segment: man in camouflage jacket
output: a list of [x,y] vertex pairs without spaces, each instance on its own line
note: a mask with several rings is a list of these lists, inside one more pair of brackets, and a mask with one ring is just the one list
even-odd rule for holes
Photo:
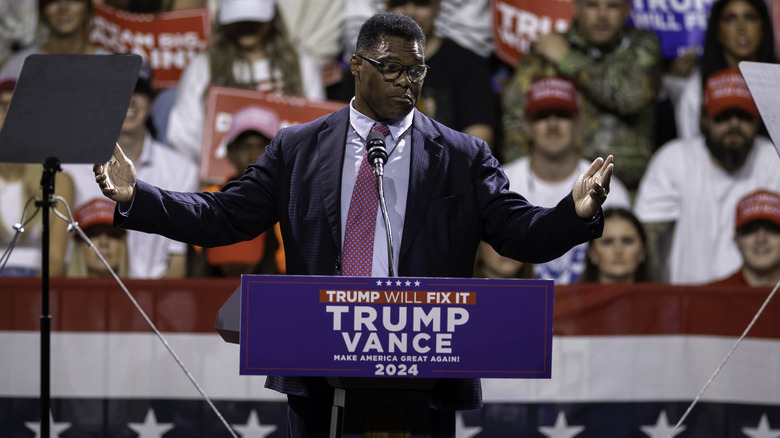
[[503,117],[504,143],[501,156],[505,162],[528,153],[528,139],[524,126],[525,95],[530,85],[535,79],[545,76],[561,76],[575,83],[579,91],[583,135],[579,145],[585,158],[612,154],[616,163],[616,175],[632,193],[636,189],[653,150],[654,104],[661,83],[662,61],[658,39],[653,33],[628,27],[626,23],[631,10],[631,0],[573,0],[574,14],[572,27],[565,33],[554,33],[539,37],[528,54],[521,60],[503,94]]

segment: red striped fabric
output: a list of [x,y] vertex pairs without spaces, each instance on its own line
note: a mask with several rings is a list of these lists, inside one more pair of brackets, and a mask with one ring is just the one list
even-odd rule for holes
[[[579,285],[555,287],[554,318],[554,333],[559,336],[610,335],[672,335],[677,334],[727,336],[739,336],[770,292],[770,288],[759,288],[724,286],[674,286],[658,284],[636,285]],[[126,280],[127,287],[160,330],[170,332],[215,333],[214,322],[217,311],[240,284],[239,280],[197,278],[177,280]],[[50,309],[53,331],[149,332],[148,326],[119,286],[109,279],[74,279],[54,278],[50,284]],[[39,329],[41,308],[41,280],[37,278],[0,278],[0,331],[34,331]],[[755,338],[780,338],[780,300],[773,300],[748,336]]]

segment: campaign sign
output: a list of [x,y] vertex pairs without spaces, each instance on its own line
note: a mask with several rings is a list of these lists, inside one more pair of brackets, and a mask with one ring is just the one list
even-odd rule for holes
[[260,106],[277,114],[280,128],[307,122],[341,109],[349,103],[326,100],[317,100],[260,91],[229,87],[211,86],[209,92],[206,113],[200,171],[200,179],[214,183],[223,183],[237,171],[226,157],[225,136],[231,125],[233,114],[249,106]]
[[696,50],[700,52],[703,48],[710,8],[714,0],[635,0],[629,21],[637,28],[654,31],[659,37],[663,57],[673,59],[690,50]]
[[346,377],[479,378],[551,378],[553,297],[553,282],[549,280],[432,278],[396,277],[392,278],[244,275],[242,279],[240,349],[240,373],[247,375],[323,376]]
[[176,86],[182,73],[194,56],[206,49],[210,36],[211,23],[208,8],[198,8],[154,14],[140,13],[132,13],[101,4],[94,4],[94,25],[89,38],[92,43],[113,53],[129,53],[138,54],[148,61],[154,73],[154,82],[157,89],[171,88]]
[[571,0],[491,0],[491,13],[493,21],[493,36],[495,43],[495,51],[498,57],[512,66],[516,66],[521,58],[529,52],[530,46],[540,35],[556,32],[564,32],[569,28],[573,10]]

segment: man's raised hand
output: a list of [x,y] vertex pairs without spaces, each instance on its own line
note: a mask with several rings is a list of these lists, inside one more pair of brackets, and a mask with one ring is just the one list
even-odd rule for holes
[[95,174],[95,179],[105,196],[117,202],[128,203],[133,201],[136,181],[136,172],[133,163],[123,152],[117,142],[113,155],[115,160],[102,164],[95,164],[92,169]]
[[576,213],[583,219],[589,219],[594,216],[602,204],[606,201],[609,190],[609,186],[613,170],[613,156],[609,155],[606,160],[600,157],[595,159],[588,169],[584,172],[580,176],[575,184],[572,194],[574,200]]

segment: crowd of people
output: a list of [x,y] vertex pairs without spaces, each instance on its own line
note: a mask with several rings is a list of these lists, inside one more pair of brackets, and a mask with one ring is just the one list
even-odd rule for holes
[[[716,0],[712,5],[703,48],[664,60],[656,34],[629,26],[630,0],[574,0],[570,29],[539,36],[516,66],[508,66],[489,50],[490,23],[488,1],[460,2],[452,0],[343,0],[331,2],[260,0],[99,0],[112,7],[144,13],[208,7],[214,24],[207,49],[189,62],[176,88],[157,90],[148,63],[141,70],[118,141],[143,181],[174,191],[217,190],[257,160],[282,126],[278,116],[257,105],[236,111],[222,147],[236,174],[216,185],[198,180],[209,87],[235,87],[291,96],[349,102],[354,96],[355,78],[346,61],[355,51],[358,26],[372,13],[386,11],[411,16],[426,35],[425,63],[429,68],[415,109],[447,126],[484,141],[502,165],[512,189],[537,206],[553,207],[572,190],[579,175],[599,156],[613,155],[615,172],[604,208],[604,236],[576,247],[550,262],[531,264],[504,258],[483,241],[476,255],[474,276],[554,279],[557,285],[581,282],[666,282],[676,284],[729,284],[772,285],[780,278],[780,160],[737,66],[742,61],[777,62],[771,17],[765,0]],[[279,227],[243,244],[220,248],[201,248],[152,234],[114,229],[110,223],[113,204],[102,198],[90,165],[66,165],[55,186],[76,212],[77,220],[121,277],[166,278],[286,272]],[[5,30],[0,62],[0,127],[25,58],[31,54],[108,54],[105,49],[91,45],[89,35],[95,0],[40,0],[15,4],[18,20],[37,12],[38,30],[20,21]],[[37,193],[37,166],[0,163],[0,249],[9,246],[27,198]],[[53,227],[52,275],[101,276],[108,274],[77,239],[70,239],[64,224]],[[32,221],[0,275],[38,275],[40,267],[40,224]],[[671,115],[659,110],[666,101]]]

